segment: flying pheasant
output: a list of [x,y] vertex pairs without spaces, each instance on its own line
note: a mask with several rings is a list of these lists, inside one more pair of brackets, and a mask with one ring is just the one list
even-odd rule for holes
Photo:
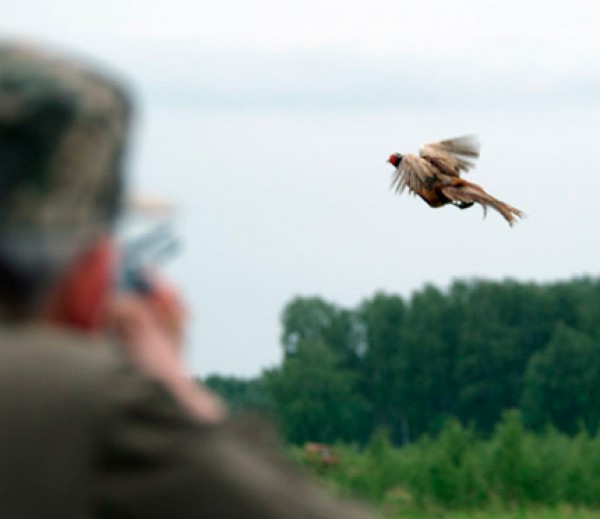
[[411,193],[419,195],[430,207],[441,207],[449,203],[461,209],[469,208],[475,203],[481,204],[486,216],[488,207],[495,209],[504,217],[511,226],[524,215],[521,211],[491,196],[478,185],[460,178],[461,171],[467,172],[475,166],[473,160],[479,157],[479,143],[475,136],[465,136],[424,145],[420,148],[419,155],[394,153],[387,159],[396,169],[392,182],[397,192],[401,192],[407,187]]

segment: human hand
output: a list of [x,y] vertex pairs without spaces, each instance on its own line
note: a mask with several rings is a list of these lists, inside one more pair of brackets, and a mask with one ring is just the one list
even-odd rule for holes
[[116,294],[109,305],[109,326],[116,336],[128,357],[142,370],[165,385],[186,411],[195,417],[205,422],[217,422],[225,417],[225,407],[218,397],[204,387],[192,380],[188,374],[181,359],[181,353],[184,335],[185,311],[177,292],[156,273],[150,273],[148,277],[151,288],[149,294],[122,293]]

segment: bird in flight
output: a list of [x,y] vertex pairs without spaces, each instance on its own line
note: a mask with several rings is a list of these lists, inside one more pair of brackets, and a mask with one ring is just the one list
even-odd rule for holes
[[430,206],[435,208],[450,204],[464,210],[478,202],[483,208],[485,217],[489,206],[499,212],[511,226],[524,215],[521,211],[493,197],[478,185],[460,178],[461,172],[467,172],[475,166],[473,160],[478,158],[480,146],[476,136],[464,136],[424,145],[420,148],[419,155],[394,153],[387,160],[396,168],[391,185],[400,193],[407,188],[410,192],[419,196]]

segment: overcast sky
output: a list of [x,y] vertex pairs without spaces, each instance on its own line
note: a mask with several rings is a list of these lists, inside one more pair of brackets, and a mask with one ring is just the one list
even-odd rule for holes
[[23,0],[4,10],[0,25],[5,34],[32,36],[76,49],[115,65],[129,77],[142,94],[166,100],[174,93],[210,106],[285,103],[307,104],[319,97],[327,103],[350,104],[412,101],[406,94],[418,95],[422,98],[468,94],[487,101],[502,94],[531,94],[536,97],[557,93],[593,97],[600,87],[600,63],[599,10],[594,0],[508,1],[504,0],[404,1],[308,0],[301,2],[223,0],[216,2],[134,0],[121,1],[63,0],[56,2]]
[[[131,159],[134,189],[159,192],[180,206],[177,224],[186,248],[170,268],[191,306],[190,359],[194,372],[252,375],[279,361],[279,312],[294,295],[317,295],[350,307],[379,289],[407,296],[428,281],[444,286],[459,277],[512,278],[543,281],[599,272],[600,182],[597,157],[600,122],[600,9],[596,1],[397,1],[307,0],[300,2],[224,0],[206,3],[185,0],[155,1],[20,0],[1,12],[0,30],[5,37],[23,37],[74,50],[110,66],[129,82],[138,99],[139,117]],[[481,161],[470,177],[493,194],[524,210],[529,217],[512,230],[495,213],[482,220],[480,210],[431,209],[412,197],[397,198],[387,190],[391,171],[385,160],[392,151],[415,151],[421,143],[471,132],[479,133],[483,144]]]

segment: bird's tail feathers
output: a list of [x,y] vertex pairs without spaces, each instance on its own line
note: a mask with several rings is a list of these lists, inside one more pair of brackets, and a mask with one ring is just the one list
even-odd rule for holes
[[443,193],[452,201],[467,202],[475,202],[482,206],[484,213],[484,219],[487,214],[488,207],[491,207],[500,213],[512,227],[516,223],[518,218],[522,218],[526,215],[518,209],[495,198],[486,192],[479,185],[462,180],[461,182],[454,185],[448,186],[442,189]]

